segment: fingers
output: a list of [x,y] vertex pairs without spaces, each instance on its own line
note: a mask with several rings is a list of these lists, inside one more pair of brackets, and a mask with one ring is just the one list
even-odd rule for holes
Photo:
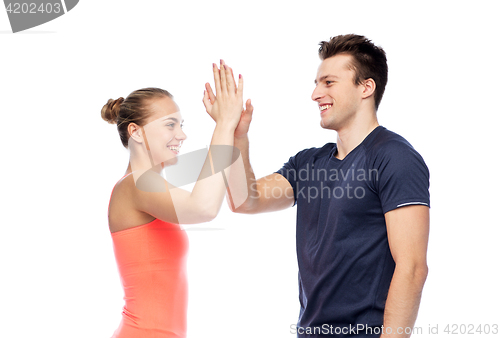
[[[228,92],[231,93],[236,93],[236,86],[234,78],[232,69],[229,67],[227,67],[226,72],[226,80],[228,88]],[[224,65],[225,67],[227,66],[225,65]]]
[[246,102],[245,106],[245,110],[243,111],[242,116],[244,115],[247,119],[251,120],[253,112],[253,108],[254,109],[251,103],[251,101],[249,98]]
[[251,115],[253,112],[253,105],[251,103],[251,99],[248,99],[246,102],[246,109],[245,109],[247,113]]
[[216,93],[218,96],[221,92],[221,88],[220,73],[218,68],[216,64],[214,62],[213,64],[214,80]]
[[215,97],[216,98],[209,83],[206,83],[205,85],[206,91],[210,100],[210,101],[212,105],[215,101]]
[[[240,74],[238,84],[236,87],[236,82],[234,78],[233,70],[225,64],[224,60],[220,59],[220,70],[215,63],[213,64],[214,78],[216,94],[217,96],[221,93],[235,93],[242,98],[243,90],[243,80]],[[215,96],[212,91],[209,84],[205,84],[210,99],[213,105],[215,98]]]
[[232,68],[230,68],[231,74],[232,77],[235,90],[235,93],[237,89],[236,84],[234,77],[233,71]]
[[211,101],[207,90],[205,90],[204,93],[203,100],[202,100],[205,107],[208,113],[210,114],[213,103]]
[[241,74],[240,73],[239,78],[237,90],[237,92],[236,92],[238,96],[242,99],[243,95],[243,78]]
[[226,75],[227,79],[226,79],[228,87],[228,91],[231,93],[236,93],[236,84],[233,75],[232,69],[229,67],[228,66],[226,73]]
[[[228,87],[232,88],[233,89],[235,93],[237,93],[237,89],[236,82],[235,80],[233,71],[231,67],[228,67],[229,70],[231,74],[230,73],[232,81],[230,83],[228,79]],[[222,61],[224,64],[226,63],[222,60]],[[227,75],[229,75],[228,73]]]
[[228,70],[227,71],[227,67],[222,59],[219,61],[221,62],[220,73],[220,79],[221,93],[223,93],[227,94],[228,90],[227,83],[227,78],[226,74]]

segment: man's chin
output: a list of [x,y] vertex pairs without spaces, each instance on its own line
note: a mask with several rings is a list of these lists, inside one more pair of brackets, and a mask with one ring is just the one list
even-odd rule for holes
[[329,123],[322,120],[320,122],[320,126],[324,129],[332,130],[336,130],[336,129],[333,123]]

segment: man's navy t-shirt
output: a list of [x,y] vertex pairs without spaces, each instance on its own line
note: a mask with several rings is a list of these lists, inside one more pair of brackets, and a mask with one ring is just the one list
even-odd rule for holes
[[417,204],[429,206],[429,171],[423,159],[405,139],[379,125],[354,149],[342,161],[335,157],[337,150],[335,143],[329,143],[321,148],[306,149],[296,154],[277,172],[286,178],[292,186],[297,207],[297,223],[296,238],[299,273],[299,295],[301,308],[298,323],[298,337],[334,336],[343,328],[360,324],[373,327],[382,326],[385,303],[395,266],[388,243],[384,214],[398,207]]

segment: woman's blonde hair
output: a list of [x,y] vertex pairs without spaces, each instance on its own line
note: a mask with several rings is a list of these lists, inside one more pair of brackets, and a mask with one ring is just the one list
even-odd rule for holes
[[130,136],[128,132],[128,125],[133,122],[139,126],[144,126],[147,119],[151,113],[148,110],[148,101],[152,99],[164,97],[173,98],[173,97],[168,91],[158,88],[151,87],[137,90],[129,94],[125,99],[121,97],[115,100],[111,99],[104,105],[101,111],[101,118],[111,124],[117,124],[117,129],[122,143],[125,148],[128,148],[128,140]]

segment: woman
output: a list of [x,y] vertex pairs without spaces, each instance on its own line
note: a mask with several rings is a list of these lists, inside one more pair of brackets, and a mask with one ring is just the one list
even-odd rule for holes
[[[207,156],[202,172],[210,171],[211,175],[197,181],[191,192],[171,187],[160,174],[163,167],[175,163],[177,155],[186,136],[182,130],[182,117],[170,93],[159,88],[147,88],[132,92],[126,99],[109,100],[102,110],[102,118],[110,123],[117,123],[119,135],[124,146],[130,150],[130,161],[124,177],[114,186],[109,204],[108,219],[117,263],[125,295],[125,304],[122,314],[122,320],[112,338],[173,338],[186,337],[187,288],[186,269],[186,257],[188,242],[185,232],[179,227],[179,223],[186,224],[200,223],[212,220],[217,214],[223,201],[226,189],[222,175],[211,172],[211,157]],[[209,100],[213,105],[210,114],[216,123],[210,149],[215,145],[224,145],[226,150],[218,153],[217,161],[231,160],[234,133],[242,113],[242,100],[243,82],[241,75],[237,88],[232,75],[232,71],[221,62],[221,70],[213,64],[216,96],[205,94],[204,100]],[[252,108],[247,103],[247,110]]]

